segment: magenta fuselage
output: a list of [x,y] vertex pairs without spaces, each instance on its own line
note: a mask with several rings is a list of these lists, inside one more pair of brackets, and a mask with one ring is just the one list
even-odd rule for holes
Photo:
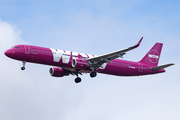
[[[29,62],[53,66],[57,67],[61,67],[63,69],[74,71],[84,72],[87,73],[91,73],[92,71],[91,69],[84,65],[85,66],[79,67],[77,68],[72,66],[72,61],[73,59],[77,59],[82,60],[82,64],[84,59],[85,60],[96,56],[82,53],[73,52],[62,50],[55,49],[49,48],[40,47],[29,45],[17,45],[15,46],[14,46],[10,49],[6,51],[5,50],[5,55],[11,58],[16,60]],[[110,61],[113,63],[109,63],[109,62],[102,65],[103,66],[95,70],[96,72],[106,74],[121,76],[136,76],[152,74],[161,73],[166,71],[164,69],[158,70],[150,70],[150,68],[155,67],[141,62],[135,62],[118,59],[117,59]]]

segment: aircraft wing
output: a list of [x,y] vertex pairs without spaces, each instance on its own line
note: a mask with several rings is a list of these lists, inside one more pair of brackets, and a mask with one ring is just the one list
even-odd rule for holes
[[107,54],[92,58],[90,58],[87,60],[89,64],[90,68],[92,68],[96,69],[102,66],[102,64],[109,62],[111,63],[111,60],[113,60],[119,57],[123,57],[124,53],[125,55],[126,53],[127,52],[138,47],[140,44],[143,38],[144,37],[142,37],[139,42],[135,45],[131,47],[121,50]]

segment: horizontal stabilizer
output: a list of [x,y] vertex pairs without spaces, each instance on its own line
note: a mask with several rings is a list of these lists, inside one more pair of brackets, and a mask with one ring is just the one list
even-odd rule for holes
[[168,67],[173,65],[175,64],[167,64],[165,65],[164,65],[156,67],[150,68],[150,70],[160,70]]

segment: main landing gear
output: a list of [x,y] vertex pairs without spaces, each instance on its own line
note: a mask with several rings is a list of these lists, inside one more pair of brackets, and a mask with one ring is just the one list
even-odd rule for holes
[[77,71],[75,72],[74,73],[75,76],[76,74],[77,78],[76,77],[74,81],[76,82],[74,83],[80,83],[81,82],[81,78],[77,75],[81,74],[82,76],[82,73],[81,73]]
[[94,71],[90,73],[90,77],[92,78],[97,76],[97,73]]
[[79,77],[78,76],[75,80],[75,83],[80,83],[81,82],[81,78]]
[[[81,78],[79,76],[78,78],[78,73],[76,73],[77,78],[73,81],[75,81],[75,83],[80,83],[81,82]],[[97,73],[94,71],[90,73],[90,77],[92,78],[97,76]]]
[[23,67],[21,67],[21,70],[25,70],[25,67],[26,61],[22,61],[23,63]]

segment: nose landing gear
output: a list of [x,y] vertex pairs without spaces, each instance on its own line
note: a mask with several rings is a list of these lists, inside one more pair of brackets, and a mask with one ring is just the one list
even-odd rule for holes
[[26,61],[22,61],[23,63],[23,67],[21,67],[21,70],[25,70],[25,67]]

